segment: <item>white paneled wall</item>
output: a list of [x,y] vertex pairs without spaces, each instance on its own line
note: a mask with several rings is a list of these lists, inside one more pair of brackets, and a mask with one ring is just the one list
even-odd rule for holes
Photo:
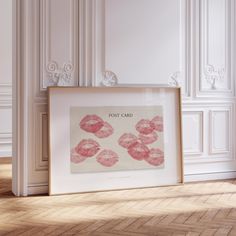
[[122,0],[118,1],[114,0],[102,0],[92,1],[81,0],[79,5],[80,11],[79,17],[80,25],[80,47],[81,51],[80,56],[81,67],[80,74],[80,84],[98,86],[111,75],[116,76],[120,84],[140,84],[147,83],[151,84],[156,83],[165,84],[169,82],[180,83],[180,76],[182,80],[183,92],[187,92],[187,86],[186,63],[187,57],[185,48],[186,42],[186,26],[187,22],[185,21],[187,4],[187,0],[165,0],[147,0]]
[[[183,115],[185,129],[184,133],[185,163],[185,170],[186,180],[196,180],[226,178],[235,177],[236,164],[235,153],[235,81],[235,55],[234,51],[235,37],[235,3],[231,0],[200,0],[191,2],[192,15],[191,20],[191,39],[189,43],[192,47],[190,56],[191,60],[191,81],[192,87],[190,96],[184,98]],[[197,146],[199,148],[199,142],[202,146],[201,152],[195,152]],[[191,115],[193,111],[198,112],[195,116]],[[196,115],[201,113],[201,119]]]
[[200,32],[201,36],[200,41],[200,75],[201,79],[199,84],[199,88],[198,95],[203,97],[210,96],[220,96],[217,94],[223,94],[224,97],[228,93],[233,96],[233,84],[232,59],[233,34],[234,18],[234,12],[231,10],[234,9],[234,1],[228,0],[200,0],[200,12],[201,16],[200,21]]
[[[78,54],[77,42],[78,36],[78,22],[77,18],[78,10],[78,5],[76,0],[70,0],[66,1],[62,0],[40,0],[40,28],[42,32],[40,36],[41,42],[41,66],[40,70],[41,74],[41,83],[40,90],[42,91],[48,87],[46,86],[61,85],[61,86],[66,85],[72,86],[78,84],[78,62],[77,58]],[[58,9],[62,10],[58,15]]]
[[12,0],[0,0],[0,158],[10,156],[12,155],[12,97],[11,99],[12,91]]
[[24,157],[27,162],[28,175],[25,182],[29,194],[34,193],[46,192],[48,183],[47,114],[47,99],[46,88],[51,85],[100,86],[117,80],[121,84],[169,84],[173,86],[181,85],[183,95],[183,122],[185,179],[189,181],[236,177],[235,142],[235,62],[234,58],[235,28],[235,0],[103,0],[23,0],[21,3],[24,10],[24,16],[17,16],[20,23],[18,27],[25,30],[19,33],[18,37],[23,35],[24,39],[21,43],[21,47],[25,53],[19,55],[24,63],[18,65],[24,69],[21,84],[24,98],[20,103],[28,108],[24,111],[18,111],[18,116],[28,118],[23,126],[26,133],[22,136],[25,144]]
[[[188,111],[183,112],[183,138],[184,150],[184,154],[190,156],[198,155],[198,156],[202,155],[204,147],[203,148],[203,143],[204,121],[204,112],[193,109],[189,109]],[[190,132],[191,130],[191,134],[190,136]]]

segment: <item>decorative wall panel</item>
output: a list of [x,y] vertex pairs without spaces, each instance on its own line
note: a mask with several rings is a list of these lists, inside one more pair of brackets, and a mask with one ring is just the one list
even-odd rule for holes
[[229,153],[231,149],[231,140],[232,142],[231,133],[231,129],[232,125],[231,120],[231,111],[230,109],[226,109],[218,110],[220,109],[216,110],[211,110],[210,113],[210,154],[216,154]]
[[48,185],[48,145],[47,114],[47,104],[43,103],[35,103],[31,111],[32,116],[31,117],[31,122],[32,128],[29,132],[31,137],[27,144],[29,145],[28,150],[29,159],[28,162],[28,185],[32,186],[35,185]]
[[79,55],[78,44],[79,31],[78,22],[78,15],[79,9],[77,0],[33,0],[28,3],[29,7],[26,15],[30,16],[30,22],[27,21],[27,27],[31,32],[27,35],[29,40],[28,47],[34,49],[29,53],[30,63],[32,65],[28,70],[28,76],[32,76],[29,82],[29,87],[34,88],[29,90],[30,103],[29,110],[29,123],[31,127],[29,130],[28,151],[28,185],[31,193],[37,192],[39,188],[47,189],[48,181],[48,134],[47,111],[47,86],[78,86],[78,74],[79,68],[78,53]]
[[35,107],[37,107],[35,114],[35,145],[36,143],[35,150],[35,170],[39,171],[40,170],[47,170],[48,168],[48,131],[47,110],[47,105],[41,104],[39,104]]
[[78,53],[77,43],[78,31],[78,15],[77,0],[40,0],[41,19],[40,23],[41,41],[41,90],[45,90],[49,86],[72,86],[78,84],[78,69],[77,65],[78,61],[77,57]]
[[150,1],[140,0],[80,0],[80,12],[79,16],[80,26],[80,49],[82,50],[80,54],[80,85],[109,85],[107,75],[109,71],[112,80],[111,85],[115,85],[117,80],[119,84],[162,84],[181,85],[183,88],[183,93],[188,97],[189,89],[187,79],[186,61],[187,61],[186,49],[187,25],[186,20],[189,1],[181,0],[174,1],[170,0],[165,1],[161,0],[148,0]]
[[236,128],[233,122],[235,116],[234,105],[233,103],[223,102],[204,102],[202,101],[193,103],[188,101],[188,103],[185,103],[183,113],[183,130],[184,152],[184,159],[186,165],[195,164],[202,164],[205,169],[209,163],[228,162],[233,161],[234,157],[234,143],[235,137],[233,134],[233,130]]
[[201,111],[187,111],[183,112],[183,138],[184,150],[184,154],[188,156],[191,155],[201,155],[203,151],[203,125],[203,112]]
[[220,96],[218,94],[223,94],[227,95],[233,92],[233,80],[232,67],[233,63],[232,59],[233,47],[233,37],[232,33],[233,21],[233,15],[232,9],[234,6],[234,1],[228,0],[200,0],[200,23],[200,36],[201,34],[200,43],[200,69],[199,92],[199,96]]

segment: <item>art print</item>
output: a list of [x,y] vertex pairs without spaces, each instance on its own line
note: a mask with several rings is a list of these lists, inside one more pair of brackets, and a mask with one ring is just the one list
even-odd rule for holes
[[70,144],[71,154],[70,152],[71,173],[101,172],[112,171],[139,170],[146,169],[163,169],[165,161],[164,146],[163,110],[162,106],[157,106],[111,107],[70,107]]

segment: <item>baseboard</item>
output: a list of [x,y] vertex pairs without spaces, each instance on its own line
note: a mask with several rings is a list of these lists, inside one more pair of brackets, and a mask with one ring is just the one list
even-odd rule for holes
[[48,194],[48,185],[44,184],[39,185],[37,184],[35,185],[28,186],[28,195],[37,195],[44,194]]
[[184,182],[192,182],[203,181],[216,180],[231,179],[235,179],[236,177],[236,171],[233,171],[229,172],[217,172],[211,173],[193,174],[185,175],[184,178]]
[[[236,177],[236,171],[231,171],[233,172],[225,172],[209,173],[197,174],[185,175],[184,177],[185,183],[191,182],[204,181],[216,180],[231,179],[235,179]],[[32,185],[28,186],[28,195],[35,195],[44,194],[48,194],[48,185],[46,184],[34,184],[36,185]]]

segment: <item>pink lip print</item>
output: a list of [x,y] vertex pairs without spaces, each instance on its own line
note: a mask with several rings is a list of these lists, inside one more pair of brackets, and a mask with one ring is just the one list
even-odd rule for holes
[[104,121],[99,117],[96,115],[86,115],[80,122],[80,128],[87,132],[94,133],[95,133],[100,130],[103,126],[104,125]]
[[79,154],[86,157],[91,157],[95,155],[100,149],[100,145],[95,141],[91,139],[84,139],[76,146],[75,151]]
[[145,144],[149,144],[153,143],[158,139],[158,135],[155,133],[157,132],[153,132],[149,134],[141,134],[140,132],[139,136],[138,136],[141,141]]
[[163,151],[159,150],[161,149],[155,148],[153,148],[150,150],[149,157],[145,159],[149,164],[156,166],[158,166],[164,163],[164,155]]
[[70,155],[71,162],[75,163],[75,164],[79,163],[83,161],[88,157],[84,156],[83,156],[76,152],[74,147],[72,150],[71,148],[71,157]]
[[155,130],[161,132],[163,131],[163,117],[159,116],[154,117],[151,121],[151,123]]
[[149,133],[153,132],[154,128],[150,120],[144,119],[141,120],[137,123],[135,127],[137,131],[143,134],[151,134]]
[[130,133],[124,133],[119,139],[118,141],[119,145],[125,148],[128,148],[135,143],[137,143],[138,140],[136,136]]
[[149,154],[149,152],[150,152],[148,147],[142,143],[135,143],[129,147],[128,152],[131,156],[132,157],[136,160],[142,160],[146,158],[148,158]]
[[109,123],[105,122],[104,123],[104,124],[102,128],[95,133],[95,136],[99,138],[105,138],[113,134],[114,130],[113,128]]
[[117,154],[114,151],[110,150],[104,150],[102,151],[98,154],[96,158],[99,163],[104,166],[109,167],[110,167],[116,164],[117,161],[118,163],[118,158],[119,158]]

